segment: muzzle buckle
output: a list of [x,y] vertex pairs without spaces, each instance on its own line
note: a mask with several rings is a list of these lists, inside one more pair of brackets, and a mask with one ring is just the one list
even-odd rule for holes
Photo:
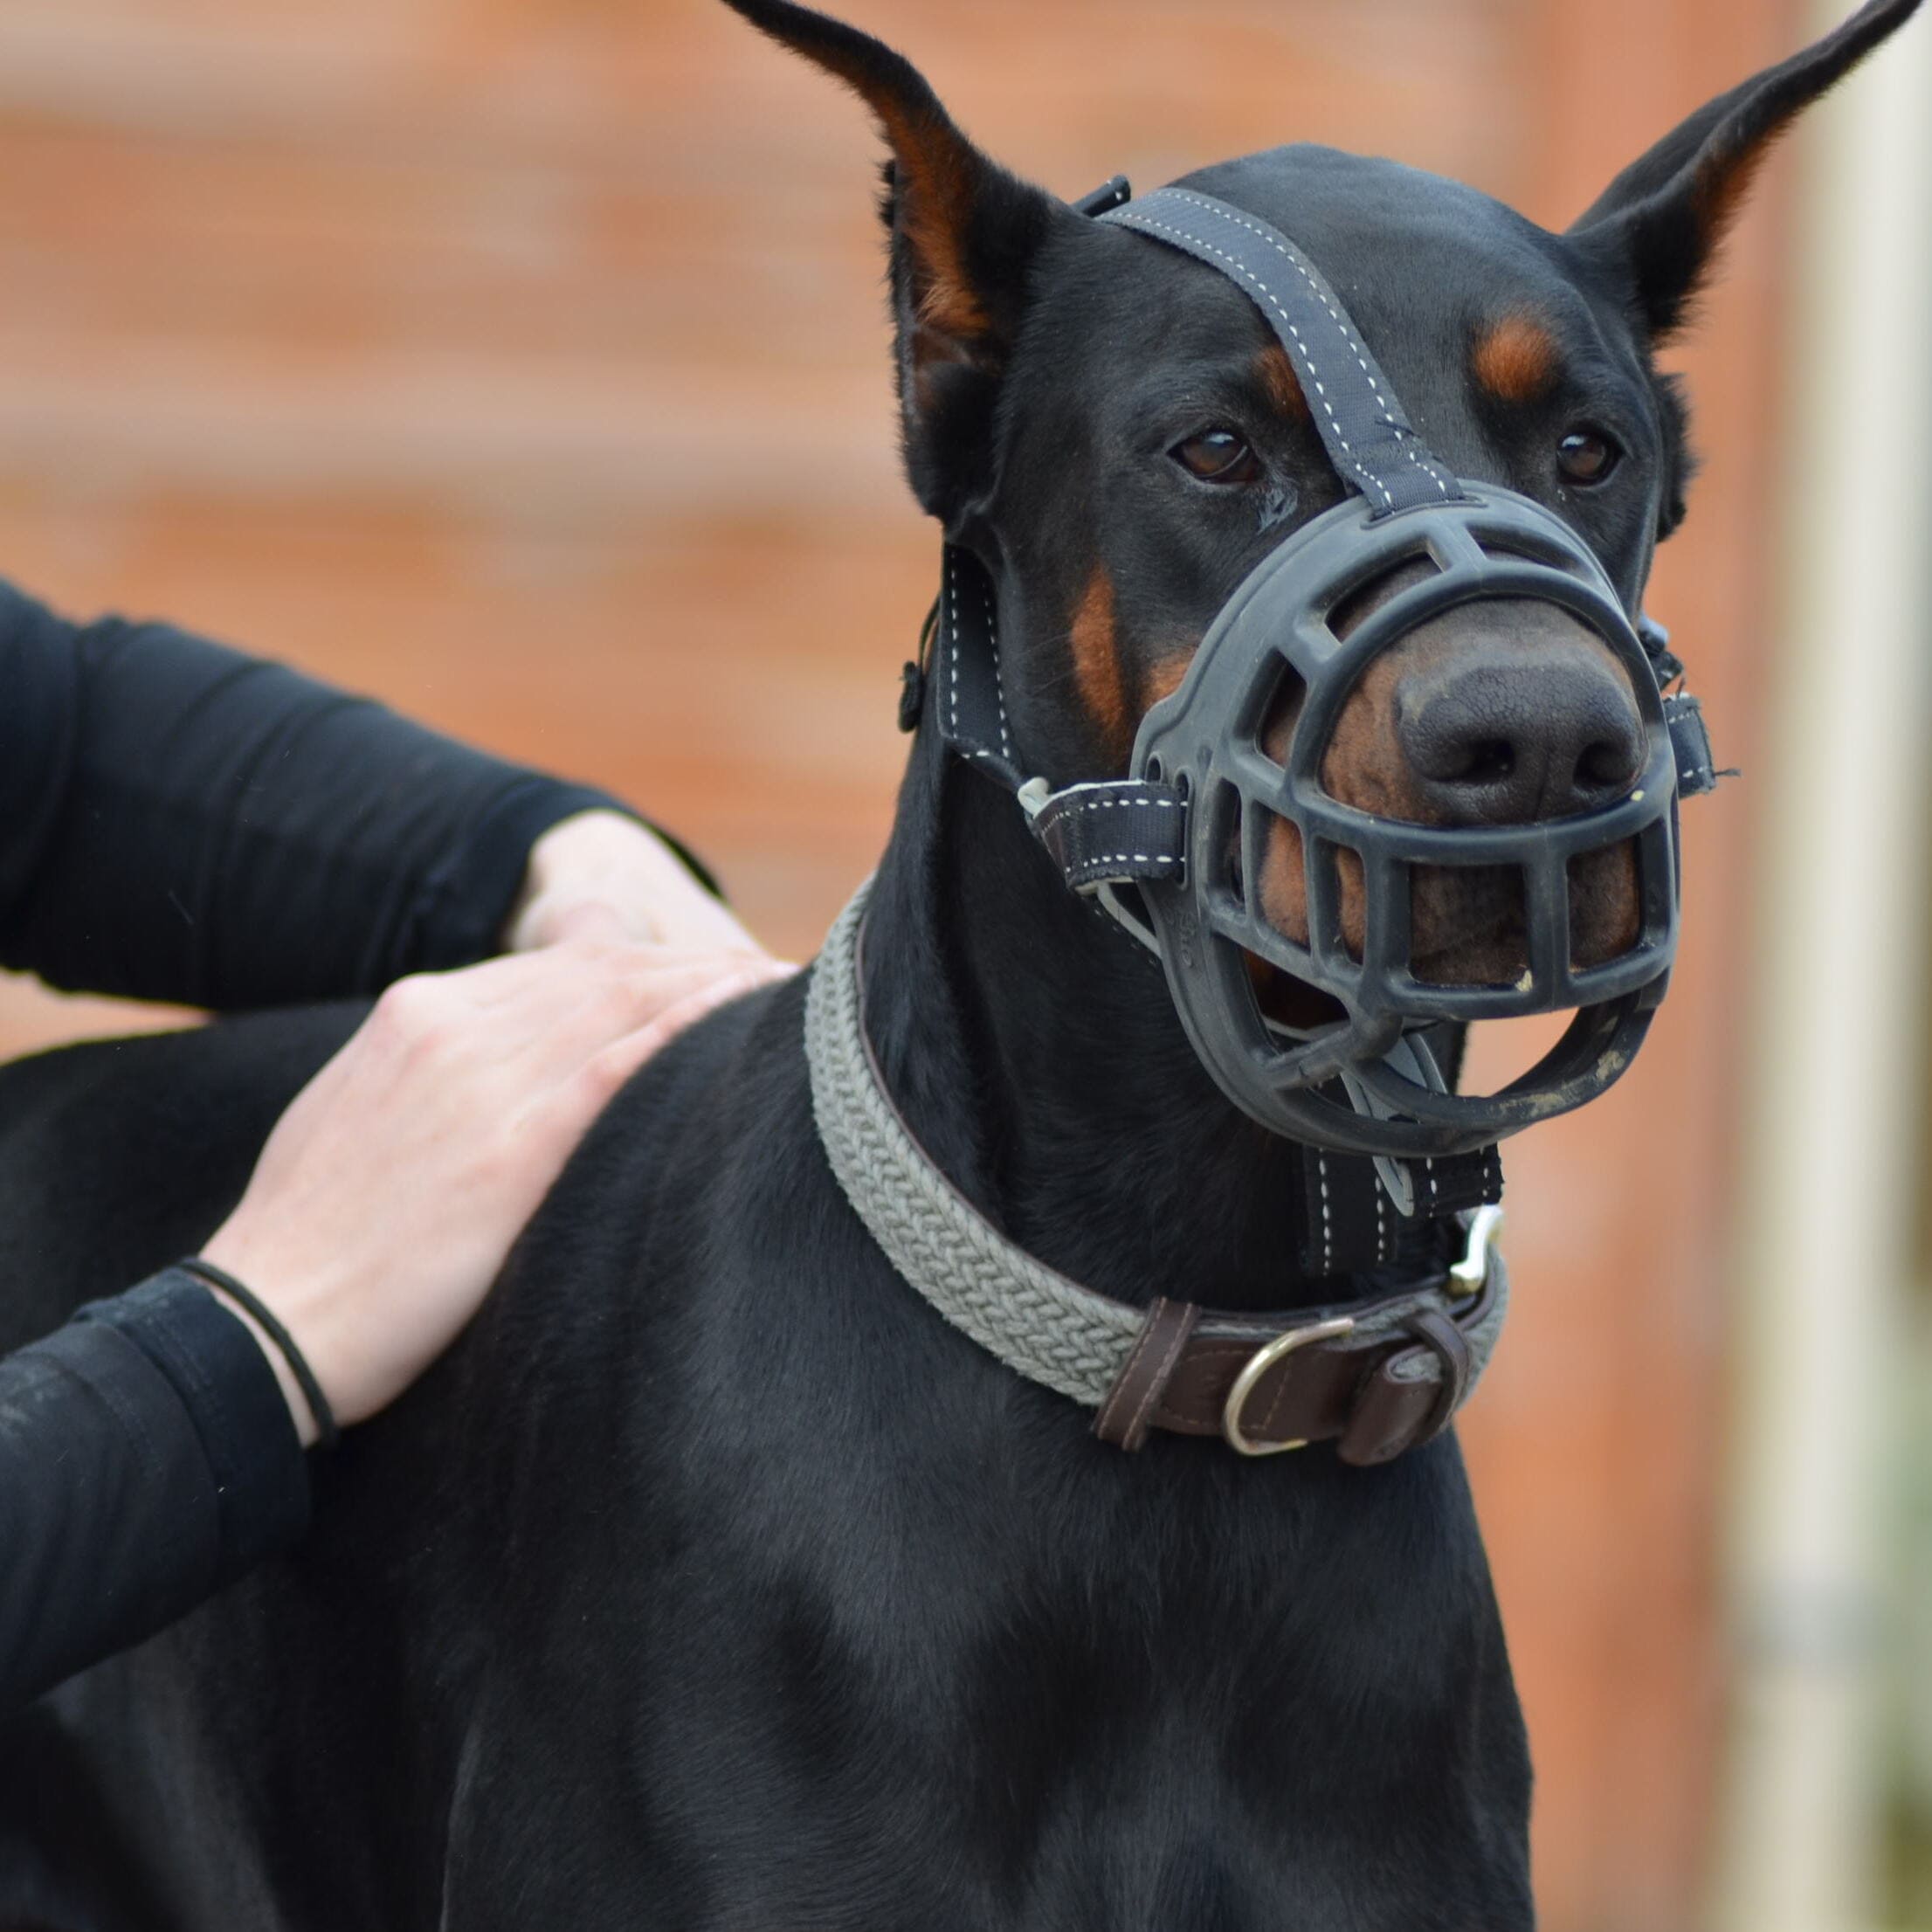
[[1464,1257],[1449,1269],[1448,1287],[1450,1294],[1464,1299],[1479,1294],[1488,1283],[1493,1259],[1500,1253],[1500,1239],[1504,1225],[1504,1211],[1500,1204],[1490,1204],[1475,1208],[1469,1220]]

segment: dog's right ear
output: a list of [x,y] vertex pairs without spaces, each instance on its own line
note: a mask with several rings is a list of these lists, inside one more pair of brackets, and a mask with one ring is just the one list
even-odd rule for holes
[[1798,115],[1915,13],[1921,0],[1871,0],[1820,41],[1707,104],[1622,173],[1570,231],[1570,238],[1604,262],[1631,289],[1634,310],[1656,340],[1666,338],[1682,325],[1763,158]]
[[915,67],[881,41],[831,17],[783,0],[726,0],[745,19],[851,86],[872,110],[891,149],[882,210],[890,234],[891,276],[906,459],[914,490],[923,507],[953,528],[983,500],[991,482],[993,422],[1000,379],[1018,335],[1032,259],[1054,219],[1078,219],[1058,201],[999,169],[965,138]]

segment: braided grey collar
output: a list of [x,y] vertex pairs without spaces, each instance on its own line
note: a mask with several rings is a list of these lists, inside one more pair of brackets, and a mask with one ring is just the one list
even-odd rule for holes
[[[859,935],[871,887],[868,880],[834,923],[810,978],[804,1035],[818,1128],[834,1172],[857,1214],[900,1274],[949,1321],[1018,1374],[1096,1409],[1114,1389],[1144,1328],[1146,1311],[1085,1287],[1041,1264],[997,1232],[935,1166],[910,1134],[885,1091],[864,1032],[858,956]],[[1396,1332],[1419,1312],[1441,1311],[1452,1299],[1440,1283],[1376,1302],[1357,1321],[1358,1333]],[[1278,1335],[1285,1319],[1304,1325],[1343,1310],[1297,1311],[1292,1317],[1213,1315],[1202,1322],[1203,1333],[1261,1343]],[[1504,1291],[1480,1326],[1468,1330],[1473,1384],[1493,1351],[1508,1302]],[[1436,1381],[1441,1371],[1427,1351],[1418,1351],[1414,1379]]]

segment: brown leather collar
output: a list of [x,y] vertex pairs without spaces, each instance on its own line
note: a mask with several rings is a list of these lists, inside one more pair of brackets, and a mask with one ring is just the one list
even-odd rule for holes
[[[1443,1281],[1343,1308],[1266,1318],[1222,1314],[1164,1297],[1156,1301],[1096,1417],[1094,1433],[1124,1450],[1140,1449],[1152,1429],[1222,1438],[1242,1453],[1264,1456],[1333,1439],[1343,1461],[1363,1466],[1383,1463],[1443,1432],[1473,1386],[1478,1352],[1499,1320],[1508,1289],[1494,1239],[1502,1224],[1501,1209],[1485,1207],[1471,1215],[1468,1253]],[[1428,1306],[1432,1288],[1446,1295],[1446,1305]]]
[[1263,1454],[1332,1439],[1344,1461],[1382,1463],[1443,1431],[1473,1389],[1496,1342],[1507,1305],[1507,1277],[1493,1246],[1501,1211],[1489,1205],[1435,1225],[1460,1231],[1467,1250],[1460,1263],[1391,1286],[1344,1305],[1269,1315],[1232,1314],[1164,1298],[1147,1310],[1087,1287],[1046,1266],[995,1229],[930,1161],[899,1114],[872,1051],[865,1024],[860,935],[868,887],[862,887],[829,935],[807,987],[805,1042],[817,1126],[830,1163],[852,1209],[904,1280],[953,1325],[1018,1374],[1095,1410],[1101,1438],[1131,1451],[1154,1430],[1219,1437],[1245,1455]]

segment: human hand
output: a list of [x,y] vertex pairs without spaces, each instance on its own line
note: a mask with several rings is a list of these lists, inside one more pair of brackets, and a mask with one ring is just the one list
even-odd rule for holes
[[[287,1328],[341,1423],[359,1422],[390,1403],[447,1346],[479,1308],[514,1242],[592,1121],[631,1073],[676,1032],[718,1004],[790,970],[760,954],[647,947],[583,939],[450,973],[411,976],[388,989],[356,1033],[295,1099],[269,1137],[243,1199],[202,1252],[248,1286]],[[252,1328],[278,1374],[304,1446],[316,1439],[316,1424],[279,1350],[231,1298],[217,1296]]]
[[593,810],[561,821],[536,840],[530,852],[523,888],[505,927],[504,945],[508,951],[528,950],[580,935],[622,938],[679,948],[761,954],[762,949],[726,907],[700,885],[667,843],[650,828],[614,811]]

